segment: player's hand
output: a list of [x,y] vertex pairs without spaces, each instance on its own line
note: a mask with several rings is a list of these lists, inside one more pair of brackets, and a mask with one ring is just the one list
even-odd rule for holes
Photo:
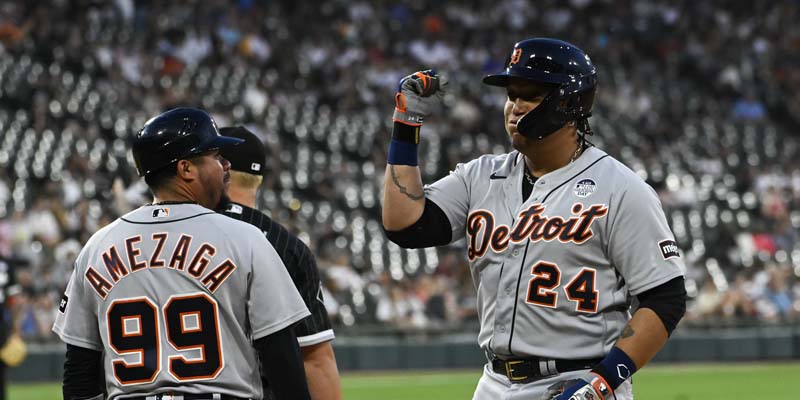
[[429,116],[432,112],[434,108],[444,95],[445,89],[448,83],[446,78],[437,74],[434,70],[427,70],[414,73],[401,79],[398,86],[398,91],[395,96],[395,100],[396,106],[393,117],[393,121],[412,126],[420,126],[423,122],[425,117]]
[[558,382],[550,386],[545,394],[541,400],[613,400],[613,391],[602,377],[593,373],[588,373],[579,379],[566,380]]

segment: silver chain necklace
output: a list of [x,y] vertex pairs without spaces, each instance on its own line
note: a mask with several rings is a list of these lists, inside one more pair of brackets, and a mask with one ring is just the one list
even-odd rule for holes
[[[524,175],[528,183],[533,186],[534,185],[536,180],[533,177],[528,168],[527,163],[525,165],[524,171]],[[572,163],[578,158],[581,153],[582,147],[580,144],[576,149],[575,153],[573,154],[569,163],[568,164]]]

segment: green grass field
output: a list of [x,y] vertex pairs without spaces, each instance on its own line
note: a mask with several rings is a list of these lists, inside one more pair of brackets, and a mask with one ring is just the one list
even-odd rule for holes
[[[745,399],[794,400],[798,398],[797,390],[791,387],[790,382],[800,375],[800,363],[782,364],[732,364],[652,366],[635,375],[635,395],[637,399],[650,400],[722,400]],[[444,372],[440,371],[406,373],[344,374],[342,386],[345,400],[455,400],[470,399],[479,375],[479,371]],[[9,400],[41,400],[60,399],[60,386],[56,384],[10,385]]]

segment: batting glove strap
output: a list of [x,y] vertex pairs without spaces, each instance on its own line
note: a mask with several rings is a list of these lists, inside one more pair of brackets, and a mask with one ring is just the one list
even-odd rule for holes
[[441,100],[444,95],[444,90],[447,84],[447,80],[443,77],[437,75],[435,71],[430,70],[416,72],[401,79],[398,86],[398,91],[395,96],[395,101],[396,105],[393,116],[393,121],[399,123],[416,127],[421,126],[425,118],[430,115],[435,107]]
[[579,379],[563,381],[549,387],[543,399],[562,400],[613,400],[614,396],[613,391],[606,381],[599,375],[592,373],[588,373]]
[[595,393],[600,396],[600,400],[611,399],[613,398],[613,391],[610,386],[607,382],[602,376],[592,373],[594,376],[591,381],[590,384]]

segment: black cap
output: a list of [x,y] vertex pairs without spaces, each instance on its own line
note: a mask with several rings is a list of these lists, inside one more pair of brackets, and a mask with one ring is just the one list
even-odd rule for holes
[[237,126],[235,127],[224,127],[219,129],[220,133],[224,136],[236,138],[245,140],[243,144],[235,148],[231,147],[221,148],[219,153],[231,163],[231,170],[257,175],[263,175],[265,172],[265,167],[266,153],[264,145],[258,137],[243,126]]

